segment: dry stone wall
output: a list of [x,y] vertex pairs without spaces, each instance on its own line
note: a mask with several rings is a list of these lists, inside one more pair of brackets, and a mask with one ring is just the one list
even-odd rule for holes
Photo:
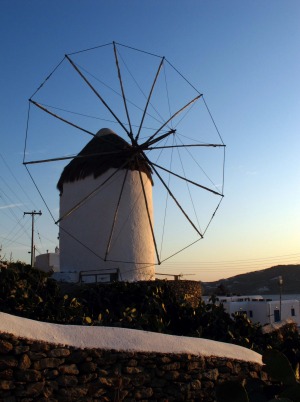
[[183,354],[171,354],[124,352],[112,350],[82,349],[51,344],[18,338],[10,334],[0,334],[0,402],[7,402],[21,401],[25,402],[34,401],[48,402],[63,401],[89,402],[96,401],[123,401],[127,402],[142,401],[164,402],[179,401],[195,401],[215,402],[215,385],[227,380],[245,380],[248,387],[258,389],[262,387],[267,379],[266,375],[259,364],[213,357],[207,357]]

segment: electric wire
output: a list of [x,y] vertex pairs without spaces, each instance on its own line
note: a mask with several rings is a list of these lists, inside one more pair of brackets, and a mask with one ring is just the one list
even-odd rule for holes
[[[34,201],[32,199],[29,195],[28,193],[21,184],[8,164],[5,159],[3,155],[0,152],[0,156],[2,160],[9,172],[15,182],[21,190],[28,200],[32,205],[35,205]],[[10,187],[5,181],[3,178],[1,179],[5,182],[7,186],[17,199],[22,203],[23,203],[23,201]]]
[[[25,234],[30,237],[30,236],[26,230],[19,222],[20,222],[18,217],[14,211],[14,208],[10,207],[8,208],[7,208],[9,213],[12,215],[12,219],[19,224],[22,228]],[[13,206],[17,204],[13,204],[13,201],[6,195],[5,194],[2,189],[2,196],[0,193],[0,199],[1,197],[4,201],[5,203],[5,199],[3,197],[4,194],[5,195],[7,199],[11,202]],[[22,209],[21,212],[23,213]],[[19,206],[18,208],[20,209]]]
[[[28,247],[28,244],[22,243],[15,240],[12,242],[15,244],[17,244]],[[10,241],[10,239],[5,237],[5,236],[0,235],[0,238],[6,240]]]

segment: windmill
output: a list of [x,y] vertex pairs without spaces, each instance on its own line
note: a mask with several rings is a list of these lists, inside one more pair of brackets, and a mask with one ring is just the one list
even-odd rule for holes
[[[203,96],[166,58],[113,42],[109,44],[66,55],[30,98],[23,163],[39,191],[43,194],[43,180],[38,183],[29,169],[38,166],[39,172],[51,163],[65,164],[57,181],[60,194],[60,214],[55,218],[52,209],[43,198],[53,220],[60,228],[61,272],[66,280],[77,281],[81,271],[106,270],[118,269],[119,279],[131,281],[145,279],[154,279],[154,267],[185,250],[202,239],[223,198],[224,159],[225,147]],[[36,157],[38,138],[47,151],[47,157],[41,159]],[[100,120],[102,125],[112,127],[99,129]],[[92,137],[88,144],[85,137]]]

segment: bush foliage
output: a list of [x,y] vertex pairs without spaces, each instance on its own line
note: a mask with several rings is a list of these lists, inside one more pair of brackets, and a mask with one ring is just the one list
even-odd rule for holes
[[213,297],[207,305],[200,300],[198,306],[192,308],[186,300],[175,298],[166,281],[141,282],[133,283],[119,283],[78,286],[66,295],[58,283],[47,274],[22,263],[10,264],[7,269],[0,271],[0,311],[41,321],[63,324],[96,325],[124,327],[183,336],[199,337],[237,344],[252,349],[261,353],[267,349],[273,348],[282,351],[288,358],[295,369],[300,359],[300,340],[296,325],[287,325],[280,331],[264,334],[260,325],[254,324],[244,315],[229,316],[221,305],[216,304]]

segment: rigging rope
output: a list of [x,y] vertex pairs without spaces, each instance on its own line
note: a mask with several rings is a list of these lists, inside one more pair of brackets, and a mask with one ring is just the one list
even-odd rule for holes
[[220,139],[223,145],[225,145],[223,141],[220,133],[214,119],[206,102],[204,96],[202,96],[203,101],[208,112],[214,125]]
[[32,95],[30,98],[30,99],[34,96],[35,96],[38,91],[43,87],[47,80],[51,77],[54,72],[58,69],[65,59],[65,56],[53,70],[46,78],[42,83],[36,90]]
[[71,55],[75,55],[81,53],[93,50],[104,47],[111,45],[112,45],[112,42],[102,45],[100,45],[93,47],[89,48],[74,52],[70,53],[68,53],[69,57]]
[[[161,241],[160,250],[160,258],[161,258],[163,250],[163,245],[165,232],[166,220],[167,213],[167,209],[169,198],[169,194],[170,193],[166,192],[166,198],[163,223],[163,228]],[[169,169],[170,171],[172,167],[173,157],[173,147],[171,151],[171,155]],[[168,179],[168,187],[170,184],[171,179],[171,175],[169,172]],[[173,140],[172,144],[174,145],[175,136],[173,136]]]
[[[142,88],[136,80],[135,78],[129,69],[125,61],[120,53],[119,52],[120,57],[122,60],[126,69],[134,82],[141,93],[144,97],[146,99],[147,99],[147,95],[144,92]],[[146,115],[154,119],[156,122],[161,123],[165,120],[164,119],[160,114],[159,111],[155,108],[151,102],[148,104],[150,104],[152,108],[156,113],[160,119],[160,120],[153,116],[148,112],[147,111]],[[144,111],[144,109],[139,107],[132,102],[130,102],[133,106],[137,107],[140,111]]]
[[183,165],[181,156],[178,148],[177,147],[178,158],[179,158],[183,173],[184,176],[186,180],[186,184],[188,191],[191,203],[194,211],[195,217],[196,218],[199,229],[200,232],[202,233],[201,225],[200,225],[198,217],[194,203],[192,197],[190,189],[190,184],[187,179],[184,167]]
[[29,170],[27,166],[28,165],[24,165],[33,183],[41,198],[45,206],[54,222],[55,224],[55,219],[52,213],[40,191],[38,187]]
[[31,104],[32,103],[28,102],[29,106],[28,107],[27,117],[26,128],[25,139],[24,146],[23,159],[23,163],[25,162],[25,158],[27,146],[28,135],[29,127],[30,111]]
[[208,175],[196,160],[193,155],[187,147],[185,146],[184,145],[180,138],[177,139],[182,143],[186,151],[197,165],[200,169],[202,172],[210,182],[215,188],[217,191],[218,193],[219,191],[219,190],[215,183],[212,181]]

